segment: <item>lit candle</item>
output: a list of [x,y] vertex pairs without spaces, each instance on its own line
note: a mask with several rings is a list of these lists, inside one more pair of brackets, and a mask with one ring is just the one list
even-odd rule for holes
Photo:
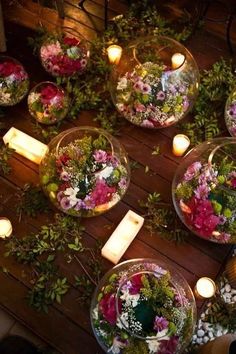
[[12,225],[9,219],[8,219],[4,217],[0,217],[0,238],[2,238],[9,237],[12,233]]
[[210,298],[214,295],[216,291],[216,287],[215,282],[211,279],[207,277],[201,277],[197,282],[194,291],[197,297],[202,298]]
[[14,149],[17,153],[38,164],[40,164],[41,161],[48,149],[47,145],[46,145],[23,132],[13,127],[9,129],[9,131],[3,136],[3,140],[5,144],[8,144],[10,148]]
[[102,256],[106,258],[115,264],[117,264],[141,228],[144,222],[144,218],[134,212],[129,210],[125,216],[118,225],[104,246],[101,251]]
[[107,50],[109,61],[112,64],[116,64],[116,66],[119,62],[122,54],[122,48],[120,46],[116,45],[112,45],[108,47]]
[[174,70],[179,68],[183,64],[185,60],[185,56],[183,54],[179,53],[175,53],[171,58],[172,65],[172,69]]
[[189,139],[186,135],[182,134],[177,134],[173,139],[173,154],[176,156],[182,156],[188,148],[190,144],[190,140]]

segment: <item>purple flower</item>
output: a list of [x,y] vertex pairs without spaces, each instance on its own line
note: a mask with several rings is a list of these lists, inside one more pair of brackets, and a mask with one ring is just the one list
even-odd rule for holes
[[178,307],[178,305],[181,306],[186,306],[188,303],[188,301],[185,296],[184,296],[180,294],[176,294],[174,300],[175,298],[175,300],[177,304]]
[[210,189],[207,184],[201,184],[203,185],[199,185],[194,192],[195,195],[197,199],[207,199],[208,195],[210,191]]
[[148,84],[143,84],[142,91],[144,94],[150,94],[151,92],[151,86]]
[[94,158],[96,162],[101,163],[105,163],[107,159],[107,155],[106,151],[102,150],[96,150],[93,155]]
[[189,101],[187,97],[188,96],[184,96],[183,103],[183,110],[186,111],[188,109],[189,105]]
[[163,101],[165,98],[165,93],[163,91],[159,91],[156,96],[156,99],[159,100]]
[[224,225],[227,220],[227,218],[223,215],[219,215],[219,225]]
[[184,181],[188,181],[192,180],[199,171],[201,169],[202,165],[199,161],[195,162],[188,167],[185,173],[183,179],[184,177]]
[[142,91],[143,89],[143,85],[142,81],[139,81],[135,82],[135,83],[133,87],[135,91]]
[[60,202],[64,196],[64,193],[65,192],[61,191],[57,193],[57,198],[58,202]]
[[168,327],[169,321],[165,319],[167,318],[161,317],[156,316],[155,319],[154,323],[154,327],[152,328],[158,332],[160,332]]
[[77,212],[78,211],[85,208],[85,204],[83,200],[79,199],[78,200],[74,208]]
[[71,207],[70,202],[70,201],[67,197],[63,197],[60,202],[60,205],[62,209],[67,210]]
[[235,116],[236,118],[236,103],[234,103],[230,105],[229,110],[229,114],[234,117]]
[[176,352],[177,347],[179,340],[180,339],[176,336],[172,336],[168,341],[166,340],[161,341],[161,344],[158,351],[158,354],[172,354]]
[[127,181],[125,177],[122,177],[118,184],[119,188],[124,189],[125,189],[127,185]]

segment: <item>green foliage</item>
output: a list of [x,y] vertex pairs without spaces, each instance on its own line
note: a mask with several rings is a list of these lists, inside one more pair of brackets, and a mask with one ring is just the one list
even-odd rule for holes
[[165,203],[161,202],[161,197],[159,193],[154,192],[153,194],[149,194],[146,201],[139,201],[140,206],[146,210],[144,215],[146,223],[146,227],[151,234],[158,233],[162,238],[179,243],[179,242],[183,242],[188,233],[179,219],[172,205]]
[[5,175],[9,174],[11,171],[11,167],[9,164],[9,160],[11,157],[14,151],[14,149],[9,148],[9,146],[2,143],[0,143],[0,174],[2,173]]
[[149,354],[148,346],[147,345],[145,341],[131,339],[130,341],[129,339],[129,345],[123,349],[123,353],[126,354],[141,354],[139,353],[145,354]]
[[20,221],[23,213],[24,216],[24,214],[31,217],[35,217],[39,214],[43,213],[47,213],[49,210],[49,204],[47,199],[43,193],[40,187],[41,186],[34,186],[30,184],[25,184],[22,190],[20,190],[17,194],[18,201],[17,206],[17,213],[19,216]]
[[182,124],[183,129],[190,139],[192,144],[196,144],[203,141],[213,138],[226,128],[222,124],[222,117],[224,117],[224,109],[227,98],[235,86],[235,77],[233,73],[233,69],[232,64],[227,62],[223,59],[222,59],[215,63],[210,70],[204,70],[201,76],[201,80],[199,90],[199,94],[196,101],[193,112],[194,117],[194,121]]
[[178,199],[183,199],[183,200],[191,198],[191,197],[193,194],[193,188],[190,183],[183,183],[185,182],[181,183],[176,190],[176,195]]

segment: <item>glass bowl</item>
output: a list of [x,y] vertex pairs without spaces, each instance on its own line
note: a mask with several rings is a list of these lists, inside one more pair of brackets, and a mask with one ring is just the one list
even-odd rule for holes
[[41,185],[45,193],[56,207],[66,214],[81,217],[89,217],[98,215],[107,211],[119,202],[127,190],[130,180],[130,172],[127,154],[118,140],[104,130],[85,126],[70,129],[63,132],[54,138],[48,145],[49,150],[41,162],[39,169]]
[[236,140],[233,138],[225,137],[210,140],[198,145],[187,154],[177,169],[172,184],[172,192],[173,202],[177,213],[182,221],[194,234],[207,240],[219,243],[236,243]]
[[192,107],[197,96],[199,83],[199,71],[196,63],[190,52],[180,43],[170,38],[164,36],[143,37],[128,44],[123,50],[121,59],[118,65],[113,65],[110,77],[110,92],[114,103],[119,113],[132,123],[139,126],[149,128],[164,128],[176,123],[181,119],[185,117]]
[[86,70],[88,62],[89,57],[89,53],[88,44],[86,40],[72,36],[68,34],[65,34],[60,36],[53,36],[46,40],[42,45],[39,52],[41,62],[45,70],[50,74],[55,77],[76,77],[81,74]]
[[0,106],[11,106],[15,105],[21,101],[26,95],[29,89],[29,77],[22,64],[14,58],[6,56],[0,56]]
[[58,122],[65,118],[69,110],[69,106],[70,102],[69,97],[66,91],[56,84],[52,82],[46,81],[38,84],[31,90],[28,96],[28,106],[30,114],[40,123],[47,124],[53,124]]
[[236,137],[236,90],[231,93],[226,102],[225,109],[225,115],[224,113],[226,125],[229,132],[231,136]]
[[145,353],[149,354],[170,353],[174,354],[179,353],[189,344],[196,321],[196,306],[194,297],[190,287],[184,278],[174,268],[155,259],[133,259],[121,263],[109,270],[101,280],[96,289],[92,299],[90,313],[91,322],[94,334],[99,344],[106,353],[134,353],[141,354]]

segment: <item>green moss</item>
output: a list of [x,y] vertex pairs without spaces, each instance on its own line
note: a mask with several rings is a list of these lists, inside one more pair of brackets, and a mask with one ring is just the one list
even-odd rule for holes
[[148,346],[147,346],[146,342],[137,340],[131,340],[129,345],[123,350],[123,354],[149,354]]
[[189,184],[191,183],[185,183],[183,182],[176,190],[176,195],[178,199],[184,199],[182,200],[190,199],[193,194],[193,187]]

